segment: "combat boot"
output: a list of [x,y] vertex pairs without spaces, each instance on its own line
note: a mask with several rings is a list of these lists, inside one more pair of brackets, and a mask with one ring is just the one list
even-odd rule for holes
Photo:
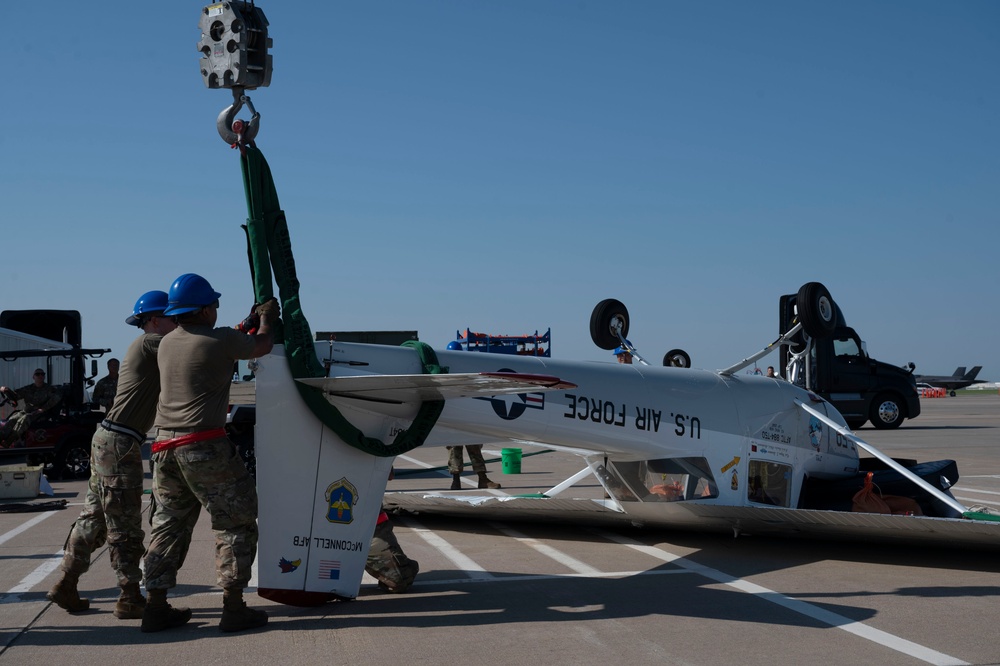
[[490,480],[485,473],[479,473],[478,488],[481,489],[501,489],[501,484]]
[[224,594],[223,610],[219,627],[221,632],[236,632],[260,627],[266,625],[268,621],[268,617],[265,611],[248,607],[243,599],[242,590],[235,590],[225,589]]
[[379,585],[381,588],[391,593],[398,594],[406,592],[411,586],[419,572],[419,566],[417,561],[407,558],[405,563],[398,564],[397,573],[397,578],[388,583],[380,580]]
[[142,615],[141,631],[145,633],[159,632],[166,629],[180,626],[187,623],[191,619],[192,615],[190,608],[173,608],[166,602],[166,590],[148,590],[149,598]]
[[89,600],[85,598],[80,597],[77,589],[78,579],[78,575],[64,573],[62,577],[46,595],[47,599],[70,613],[81,612],[89,609]]
[[119,619],[142,619],[147,600],[143,596],[140,591],[139,583],[128,583],[122,586],[120,595],[113,612],[114,616]]
[[451,475],[453,476],[453,480],[450,489],[453,490],[460,490],[462,486],[461,485],[460,473],[455,473]]
[[407,591],[412,584],[419,570],[419,566],[417,562],[408,558],[402,550],[394,534],[391,522],[387,520],[377,525],[371,543],[365,569],[367,573],[377,580],[380,588],[392,593],[401,593]]

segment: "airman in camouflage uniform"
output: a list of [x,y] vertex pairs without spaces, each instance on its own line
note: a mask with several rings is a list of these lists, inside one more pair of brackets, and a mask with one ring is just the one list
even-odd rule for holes
[[[478,489],[501,489],[501,484],[492,481],[488,478],[486,466],[482,453],[482,445],[466,445],[473,471],[478,474]],[[448,468],[453,477],[451,490],[461,490],[460,476],[464,468],[463,453],[463,446],[448,446],[449,453]]]
[[116,383],[122,390],[93,437],[91,445],[91,476],[83,510],[74,524],[65,544],[61,578],[47,595],[49,599],[69,612],[80,612],[89,609],[89,600],[80,597],[77,588],[79,577],[89,569],[92,552],[108,542],[111,563],[122,589],[113,614],[120,619],[140,619],[146,602],[140,591],[142,576],[139,565],[144,551],[141,519],[144,477],[141,447],[153,423],[159,387],[157,352],[162,337],[176,326],[171,320],[161,315],[167,301],[165,292],[148,292],[140,298],[127,322],[140,327],[144,332],[129,346],[119,379],[115,362]]
[[393,531],[392,525],[386,512],[382,511],[379,516],[364,570],[379,581],[379,587],[392,593],[401,593],[407,591],[412,584],[419,570],[418,562],[407,557],[403,552]]
[[[21,438],[31,425],[48,411],[58,405],[61,400],[61,394],[58,389],[45,383],[45,371],[39,367],[33,374],[33,383],[18,389],[15,392],[19,398],[25,402],[24,410],[14,412],[0,428],[0,447],[25,446]],[[6,392],[10,390],[5,386],[0,386],[0,392]]]
[[108,360],[107,365],[109,375],[98,381],[92,393],[92,401],[105,409],[106,413],[110,411],[116,394],[119,380],[119,371],[120,363],[118,359],[113,358]]
[[278,319],[278,304],[273,299],[257,308],[261,323],[255,336],[227,327],[216,328],[219,296],[202,276],[186,273],[172,284],[167,315],[175,315],[179,327],[162,341],[159,352],[161,388],[156,417],[156,438],[153,445],[153,488],[154,510],[151,522],[151,537],[145,560],[145,585],[149,596],[141,627],[143,632],[155,632],[185,624],[191,617],[190,609],[172,608],[167,602],[167,591],[176,585],[176,576],[199,511],[203,505],[211,519],[216,545],[217,582],[224,592],[220,631],[231,632],[263,626],[268,622],[264,611],[247,607],[242,592],[249,583],[258,543],[256,485],[224,431],[233,361],[260,357],[272,351],[271,322]]

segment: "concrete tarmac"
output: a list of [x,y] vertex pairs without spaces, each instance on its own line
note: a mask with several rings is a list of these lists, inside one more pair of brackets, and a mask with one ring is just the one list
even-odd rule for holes
[[[203,515],[171,602],[194,609],[191,624],[156,634],[141,634],[138,620],[120,621],[112,615],[117,589],[106,548],[100,548],[79,587],[91,600],[91,611],[72,615],[49,603],[44,595],[57,578],[61,549],[85,495],[86,480],[53,482],[57,497],[70,501],[65,511],[0,514],[0,664],[232,664],[240,662],[294,664],[392,662],[404,664],[657,664],[768,666],[784,664],[1000,664],[1000,646],[989,627],[1000,624],[1000,553],[720,535],[680,532],[402,516],[395,519],[396,533],[407,555],[420,562],[421,572],[409,594],[384,594],[367,578],[358,599],[309,609],[277,605],[248,593],[249,604],[267,609],[271,623],[259,630],[237,634],[220,634],[221,591],[215,586],[213,535]],[[962,477],[953,491],[960,502],[1000,507],[1000,395],[984,392],[923,401],[923,415],[894,432],[863,428],[858,434],[894,457],[957,460]],[[524,457],[521,475],[503,475],[499,461],[490,463],[490,477],[504,485],[497,493],[520,494],[546,490],[583,467],[579,460],[563,453]],[[450,485],[444,449],[418,449],[397,460],[398,475],[389,490],[446,490]],[[601,488],[590,477],[570,493],[578,497],[600,497]],[[499,457],[499,448],[485,447],[487,459]],[[473,489],[475,477],[469,470],[464,478]]]

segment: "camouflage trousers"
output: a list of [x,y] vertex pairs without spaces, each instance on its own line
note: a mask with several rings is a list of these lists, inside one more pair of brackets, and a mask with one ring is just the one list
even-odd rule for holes
[[[176,586],[176,573],[183,563],[200,510],[204,506],[210,517],[215,539],[217,584],[224,589],[245,589],[249,583],[258,541],[257,516],[258,503],[255,481],[249,474],[234,445],[226,437],[192,443],[153,454],[153,509],[151,517],[151,536],[145,559],[145,589],[168,589]],[[160,430],[157,439],[164,440],[183,434]]]
[[15,411],[10,416],[0,427],[0,447],[22,447],[26,444],[21,438],[34,420],[33,416],[23,411]]
[[91,475],[84,508],[72,528],[64,547],[65,553],[61,567],[64,572],[78,576],[89,569],[92,552],[107,542],[112,566],[116,573],[119,585],[142,582],[142,575],[139,566],[143,555],[142,504],[144,479],[141,452],[141,442],[131,436],[99,427],[92,440],[91,455]]
[[419,570],[419,566],[416,561],[408,558],[403,552],[395,536],[391,522],[387,519],[377,525],[370,544],[370,548],[365,567],[366,572],[378,580],[381,588],[394,593],[401,593],[406,591],[412,584]]
[[[449,451],[448,468],[450,474],[458,474],[462,472],[464,467],[463,456],[463,446],[450,446],[446,447]],[[482,445],[466,445],[464,448],[468,450],[468,454],[473,471],[477,473],[484,473],[487,471],[485,462],[482,453]]]

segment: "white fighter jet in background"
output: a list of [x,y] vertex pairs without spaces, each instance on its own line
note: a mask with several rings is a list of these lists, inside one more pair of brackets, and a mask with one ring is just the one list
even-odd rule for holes
[[[584,470],[539,498],[477,498],[442,493],[432,496],[386,495],[387,503],[404,508],[462,514],[499,504],[511,517],[553,517],[584,501],[597,512],[625,514],[636,523],[766,533],[778,532],[873,539],[885,536],[993,546],[1000,545],[1000,524],[963,506],[947,490],[958,478],[953,460],[905,467],[856,437],[832,404],[788,381],[737,373],[782,345],[795,345],[793,360],[808,369],[811,340],[830,334],[835,324],[835,304],[823,284],[809,282],[798,291],[794,326],[766,348],[731,367],[717,371],[689,369],[685,353],[668,354],[663,368],[644,364],[627,365],[439,350],[436,358],[447,374],[425,374],[416,349],[324,341],[315,348],[330,370],[327,378],[293,380],[280,350],[258,362],[256,454],[260,497],[259,594],[284,603],[309,604],[334,596],[356,597],[393,458],[365,454],[342,439],[306,408],[294,384],[295,380],[319,390],[341,415],[367,437],[387,441],[410,426],[424,400],[447,401],[424,445],[531,444],[576,451],[585,463]],[[620,302],[607,299],[592,312],[591,337],[604,350],[627,344],[628,312]],[[564,500],[558,495],[588,474],[596,475],[610,500]],[[852,513],[853,500],[871,471],[884,496],[866,510],[894,513]]]

